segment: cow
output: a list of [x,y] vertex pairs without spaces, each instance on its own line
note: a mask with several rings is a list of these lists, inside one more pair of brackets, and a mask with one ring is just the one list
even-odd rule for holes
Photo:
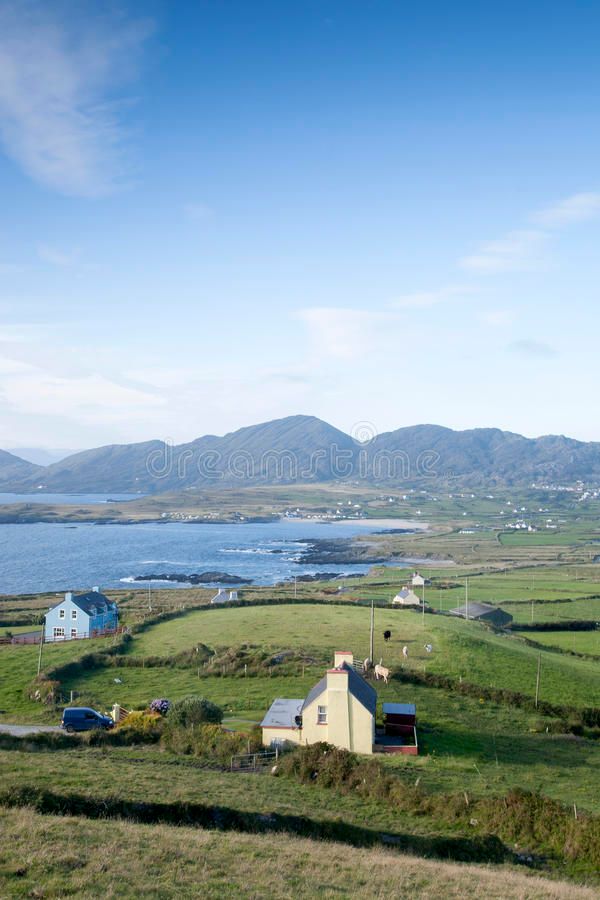
[[382,678],[387,685],[390,674],[390,670],[382,665],[382,659],[380,659],[379,665],[376,665],[374,670],[376,679]]
[[391,631],[389,630],[385,630],[383,633],[383,635],[384,641],[388,642],[391,638]]

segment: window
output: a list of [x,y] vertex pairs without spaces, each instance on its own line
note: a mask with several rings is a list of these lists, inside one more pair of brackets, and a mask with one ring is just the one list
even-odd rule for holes
[[53,630],[53,637],[56,639],[64,638],[65,634],[65,631],[64,627],[54,627]]
[[59,612],[59,617],[60,619],[64,619],[65,617],[65,611],[64,609],[60,609]]
[[77,628],[71,628],[71,633],[70,631],[71,637],[72,638],[77,638],[78,634]]
[[75,620],[76,618],[77,620],[77,611],[76,609],[72,609],[71,612],[71,619]]
[[317,724],[327,724],[327,706],[318,706]]

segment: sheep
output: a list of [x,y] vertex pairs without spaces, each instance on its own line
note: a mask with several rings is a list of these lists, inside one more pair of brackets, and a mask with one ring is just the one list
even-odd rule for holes
[[382,659],[380,659],[379,665],[376,665],[374,670],[376,679],[382,678],[387,685],[390,674],[390,670],[382,665]]
[[391,638],[391,630],[385,630],[383,633],[383,635],[384,641],[388,642]]

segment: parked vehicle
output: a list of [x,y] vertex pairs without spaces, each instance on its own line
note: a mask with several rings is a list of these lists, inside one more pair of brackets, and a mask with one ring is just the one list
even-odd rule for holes
[[103,729],[108,730],[114,727],[114,723],[111,717],[102,714],[90,708],[65,708],[62,715],[61,726],[66,732],[71,733],[96,729]]

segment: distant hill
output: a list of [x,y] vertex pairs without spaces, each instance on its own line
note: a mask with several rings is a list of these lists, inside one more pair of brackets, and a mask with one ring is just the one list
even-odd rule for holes
[[240,429],[222,436],[206,435],[192,442],[171,447],[158,440],[124,445],[112,445],[80,452],[45,467],[36,466],[7,453],[0,454],[0,489],[30,491],[41,485],[51,492],[132,492],[155,493],[212,485],[320,482],[336,480],[363,480],[375,484],[459,483],[466,484],[515,484],[542,481],[569,483],[579,480],[600,483],[600,443],[585,443],[562,436],[547,436],[533,439],[497,429],[477,429],[458,431],[435,425],[417,425],[378,435],[368,444],[358,444],[353,438],[316,417],[297,415]]
[[37,472],[44,469],[37,465],[6,451],[0,450],[0,486],[5,483],[26,481],[24,482],[29,482],[34,480]]

